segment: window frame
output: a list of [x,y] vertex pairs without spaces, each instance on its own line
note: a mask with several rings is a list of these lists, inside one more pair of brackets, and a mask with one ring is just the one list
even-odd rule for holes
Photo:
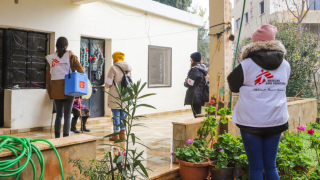
[[249,10],[250,14],[250,18],[254,17],[253,16],[253,1],[251,1],[250,4],[250,12]]
[[[319,3],[319,8],[320,6],[320,1],[318,0],[317,0],[316,0],[312,6],[310,7],[310,11],[319,11],[320,9],[320,8],[318,9],[317,10],[317,5]],[[308,5],[309,3],[309,7],[310,5],[313,1],[314,0],[309,0]],[[319,2],[317,4],[317,1]]]
[[[236,20],[236,30],[238,30],[240,28],[241,24],[241,19],[239,18],[237,19]],[[239,25],[238,23],[239,20]]]
[[[261,2],[260,0],[259,7],[259,14],[260,16],[265,14],[265,4],[264,0],[262,0]],[[263,4],[263,14],[262,11],[262,2]]]
[[[3,70],[2,75],[2,88],[5,89],[10,89],[14,87],[13,83],[9,77],[13,74],[14,74],[13,69],[14,71],[14,63],[13,56],[11,51],[25,51],[28,53],[25,58],[26,58],[25,66],[22,68],[23,67],[16,68],[20,70],[25,70],[26,77],[25,82],[26,86],[19,86],[20,89],[47,89],[46,84],[46,73],[47,61],[45,57],[50,54],[50,41],[51,37],[50,33],[47,33],[27,30],[21,29],[6,28],[2,28],[3,32],[4,32],[3,37],[4,42],[3,43],[3,62],[2,66]],[[29,34],[40,34],[44,35],[46,39],[45,42],[45,50],[43,51],[45,55],[43,58],[44,60],[44,64],[43,68],[33,68],[32,66],[34,62],[30,61],[28,61],[29,59],[29,52],[37,52],[39,51],[30,50],[28,46],[29,46]],[[12,36],[13,32],[22,32],[27,34],[26,38],[27,40],[27,46],[28,48],[24,50],[20,49],[14,49],[13,47],[13,43]],[[28,76],[30,71],[34,71],[32,70],[41,70],[41,72],[43,72],[44,77],[40,78],[43,79],[44,86],[34,86],[30,85],[33,81],[30,80]],[[19,85],[22,83],[17,83],[15,84]],[[32,54],[31,57],[32,59]]]
[[249,12],[246,12],[245,15],[245,21],[246,23],[244,24],[248,24],[249,22]]
[[[152,45],[148,45],[148,75],[147,73],[148,81],[148,88],[157,88],[172,87],[172,66],[173,68],[172,63],[173,65],[172,56],[172,47],[158,46]],[[171,52],[170,57],[170,63],[169,61],[170,67],[170,81],[169,85],[167,85],[155,86],[150,84],[150,75],[149,77],[150,73],[150,48],[153,48],[151,47],[157,48],[161,48],[170,49]]]

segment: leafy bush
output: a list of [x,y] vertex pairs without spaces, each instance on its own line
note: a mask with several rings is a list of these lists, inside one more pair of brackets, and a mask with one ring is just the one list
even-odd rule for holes
[[[241,167],[245,169],[249,169],[248,166],[248,162],[243,143],[242,142],[241,136],[234,137],[232,134],[226,133],[219,136],[216,143],[214,143],[212,147],[216,150],[211,154],[210,158],[213,160],[218,160],[216,168],[222,167],[226,167],[228,163],[235,163],[236,165]],[[226,159],[222,160],[224,159],[222,158],[228,158]]]
[[285,58],[291,65],[291,75],[288,84],[286,93],[288,97],[292,97],[299,93],[303,88],[307,88],[301,93],[300,97],[307,98],[315,97],[314,92],[315,88],[313,80],[313,69],[317,67],[315,67],[318,60],[319,51],[317,50],[318,46],[318,39],[316,35],[310,33],[306,33],[300,34],[297,30],[297,25],[291,22],[285,23],[281,23],[273,22],[272,24],[278,28],[278,32],[275,39],[282,41],[287,50],[287,54]]
[[199,151],[199,149],[193,146],[184,146],[184,148],[177,148],[173,153],[173,155],[177,157],[180,160],[189,162],[198,163],[202,163],[208,161],[208,159],[205,159],[203,154]]

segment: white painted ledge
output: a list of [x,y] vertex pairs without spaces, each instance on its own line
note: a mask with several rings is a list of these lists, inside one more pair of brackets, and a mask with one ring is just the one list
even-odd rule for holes
[[[167,5],[150,0],[105,0],[108,2],[117,4],[136,9],[143,11],[147,13],[153,14],[164,17],[182,22],[196,26],[202,26],[203,24],[203,18],[200,16],[181,10]],[[84,1],[91,1],[89,0],[81,0]],[[79,0],[72,0],[75,1],[81,1]]]
[[85,4],[97,1],[100,1],[98,0],[72,0],[70,1],[74,4]]

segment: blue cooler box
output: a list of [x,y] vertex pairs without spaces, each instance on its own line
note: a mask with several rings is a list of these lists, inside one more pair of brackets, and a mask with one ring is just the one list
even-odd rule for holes
[[77,97],[88,94],[88,76],[85,74],[80,73],[76,72],[74,72],[70,74],[70,78],[69,79],[69,74],[65,75],[65,95]]

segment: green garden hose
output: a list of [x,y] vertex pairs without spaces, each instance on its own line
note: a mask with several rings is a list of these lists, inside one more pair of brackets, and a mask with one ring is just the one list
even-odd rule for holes
[[[245,8],[246,0],[244,0],[242,13],[240,26],[239,31],[237,43],[236,50],[234,56],[235,54],[233,65],[233,70],[235,67],[237,54],[239,43],[241,32],[243,20],[244,12]],[[230,109],[232,109],[232,94],[233,94],[231,91],[230,96]]]
[[[38,158],[40,163],[41,173],[39,180],[42,180],[44,174],[45,164],[43,156],[40,150],[34,145],[30,143],[33,142],[42,141],[47,143],[52,147],[56,154],[60,164],[61,174],[62,180],[64,180],[64,176],[62,164],[60,157],[55,147],[48,141],[44,139],[33,139],[35,140],[24,138],[18,138],[11,136],[0,136],[0,153],[4,150],[2,149],[7,149],[13,152],[13,154],[17,157],[14,159],[4,160],[0,161],[0,171],[7,172],[7,174],[0,174],[0,177],[9,177],[17,175],[16,176],[16,180],[18,180],[20,175],[20,172],[24,170],[28,164],[30,162],[33,168],[33,176],[34,176],[33,180],[36,180],[36,168],[34,163],[32,159],[31,158],[32,152],[33,150],[36,154]],[[23,156],[25,156],[26,160],[24,164],[22,166],[20,161]],[[18,164],[18,168],[14,169],[9,169],[12,167],[17,164]]]

